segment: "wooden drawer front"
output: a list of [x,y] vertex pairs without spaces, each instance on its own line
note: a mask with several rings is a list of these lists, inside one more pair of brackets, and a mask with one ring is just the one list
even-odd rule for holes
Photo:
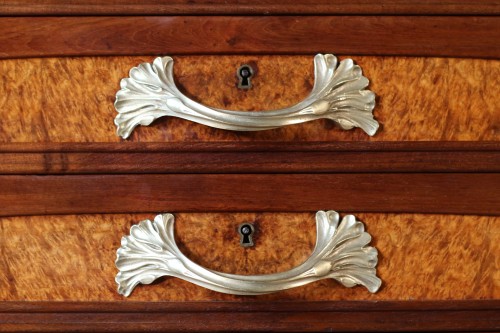
[[[117,272],[114,262],[121,236],[127,234],[131,225],[145,218],[152,218],[152,214],[114,215],[88,215],[5,217],[0,219],[3,259],[0,264],[3,275],[0,281],[1,299],[5,301],[115,301],[120,303],[132,301],[292,301],[328,301],[343,300],[404,301],[469,300],[496,299],[500,297],[499,264],[495,257],[499,250],[500,219],[495,217],[419,214],[390,214],[356,213],[357,218],[364,222],[373,239],[372,244],[379,249],[378,275],[384,281],[379,293],[371,294],[363,287],[347,288],[329,279],[274,294],[255,296],[235,296],[214,292],[175,278],[165,278],[152,285],[137,287],[128,299],[118,294],[113,279]],[[315,222],[313,213],[177,213],[176,218],[176,241],[185,255],[202,266],[219,271],[244,275],[273,273],[288,270],[300,264],[310,255],[315,242]],[[236,227],[242,222],[253,222],[257,229],[254,247],[244,248],[240,246]]]
[[[451,328],[486,329],[497,328],[500,292],[497,255],[500,197],[499,110],[496,95],[500,66],[499,60],[355,56],[378,96],[374,116],[383,125],[372,138],[358,129],[344,132],[325,119],[262,132],[237,132],[215,129],[176,118],[161,119],[148,127],[138,127],[127,141],[115,135],[113,103],[119,80],[127,75],[128,68],[153,58],[147,57],[13,59],[0,61],[4,98],[0,100],[5,121],[0,124],[0,209],[1,245],[0,314],[1,330],[95,330],[108,321],[110,330],[141,330],[154,324],[156,330],[200,329],[221,330],[292,329],[296,330],[345,329],[392,329],[406,327],[408,320],[417,320],[419,329]],[[352,212],[364,222],[379,253],[377,273],[384,283],[375,295],[361,287],[347,288],[329,279],[273,294],[257,296],[232,296],[205,289],[176,278],[164,278],[151,285],[137,287],[129,298],[117,294],[115,253],[132,224],[166,211],[176,214],[176,241],[184,254],[203,267],[240,275],[267,274],[288,270],[302,263],[310,254],[315,243],[314,210],[335,209],[343,215]],[[204,104],[225,109],[259,110],[285,107],[304,99],[313,85],[311,56],[203,56],[175,56],[175,78],[184,93]],[[251,63],[258,72],[249,91],[237,90],[235,71],[242,63]],[[255,247],[241,248],[236,226],[243,222],[254,222],[258,229]],[[230,315],[234,323],[221,328],[214,318],[226,323]],[[271,313],[282,321],[280,326],[262,313]],[[352,326],[354,316],[367,325]]]
[[[60,6],[53,1],[12,0],[0,7],[0,120],[0,280],[0,331],[208,331],[430,330],[495,331],[500,329],[500,191],[500,77],[499,4],[495,1],[408,4],[404,1],[383,1],[378,5],[357,1],[287,3],[267,0],[227,2],[219,7],[202,1],[147,2],[139,5],[116,1],[108,4],[79,0]],[[149,285],[139,285],[127,299],[116,291],[116,251],[132,225],[166,211],[175,214],[175,240],[183,254],[202,267],[222,272],[244,275],[277,273],[296,267],[309,257],[316,241],[314,211],[330,209],[355,216],[365,224],[378,253],[377,275],[384,282],[374,295],[362,287],[346,288],[330,278],[269,295],[237,296],[215,292],[173,277],[161,278]],[[173,55],[175,84],[188,97],[209,107],[250,112],[285,108],[304,100],[314,87],[313,55],[329,52],[360,65],[377,99],[373,115],[381,127],[373,137],[358,129],[345,131],[325,119],[258,132],[239,132],[216,129],[174,117],[158,119],[149,126],[138,126],[126,141],[116,135],[114,100],[122,78],[128,77],[131,68],[161,55]],[[252,221],[256,229],[254,247],[240,247],[237,226]],[[237,68],[248,63],[254,71],[251,90],[237,89]]]
[[[137,127],[128,142],[262,141],[473,141],[500,140],[500,106],[496,90],[500,83],[500,60],[352,56],[371,82],[369,88],[378,95],[374,115],[382,125],[375,137],[369,137],[361,130],[342,131],[330,120],[321,120],[260,132],[238,132],[219,130],[171,117],[158,120],[149,127]],[[113,106],[120,79],[126,77],[129,69],[143,62],[151,62],[153,57],[128,57],[98,58],[81,58],[18,59],[0,61],[0,73],[3,83],[0,87],[0,113],[3,120],[0,124],[0,142],[120,142],[113,120],[117,113]],[[189,96],[206,105],[225,109],[244,110],[267,110],[288,107],[304,99],[313,87],[313,56],[204,56],[175,56],[174,74],[177,85]],[[246,63],[253,65],[256,71],[252,89],[248,91],[237,89],[236,71],[239,66]]]

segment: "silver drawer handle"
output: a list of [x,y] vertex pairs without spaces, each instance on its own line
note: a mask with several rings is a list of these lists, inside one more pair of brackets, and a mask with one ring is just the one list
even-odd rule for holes
[[364,229],[364,225],[352,215],[346,215],[339,224],[339,214],[334,211],[318,211],[316,215],[317,237],[316,245],[310,257],[302,264],[288,271],[274,274],[245,276],[218,272],[201,267],[183,255],[175,243],[174,234],[174,216],[170,214],[157,215],[153,221],[145,220],[131,227],[130,235],[122,238],[120,247],[117,252],[116,266],[119,271],[115,279],[118,285],[118,292],[127,297],[139,283],[150,284],[159,277],[168,276],[180,278],[206,288],[223,293],[242,295],[257,295],[275,292],[303,285],[326,278],[333,278],[348,288],[362,284],[372,293],[376,293],[382,282],[376,275],[377,249],[368,245],[372,238]]
[[176,86],[173,77],[173,61],[171,57],[156,58],[153,63],[143,63],[131,69],[128,78],[121,79],[121,88],[116,95],[115,107],[118,113],[114,121],[117,127],[117,135],[127,139],[137,125],[149,126],[154,120],[164,116],[178,117],[220,129],[243,131],[258,131],[325,118],[333,120],[346,130],[359,127],[371,136],[375,134],[379,126],[372,113],[375,103],[375,94],[369,90],[364,90],[369,84],[368,79],[362,75],[362,70],[349,59],[345,59],[338,64],[336,56],[330,54],[317,54],[314,59],[315,82],[312,91],[306,99],[291,107],[277,110],[251,112],[226,110],[208,107],[194,101],[182,94]]

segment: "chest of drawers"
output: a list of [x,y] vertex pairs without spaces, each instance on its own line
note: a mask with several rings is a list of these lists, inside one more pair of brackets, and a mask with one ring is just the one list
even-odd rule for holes
[[[402,330],[491,331],[499,330],[500,294],[500,219],[500,133],[500,61],[500,8],[497,1],[463,2],[350,1],[286,3],[282,1],[225,2],[220,4],[202,1],[97,2],[80,0],[68,2],[15,0],[0,5],[0,41],[0,331],[236,331]],[[346,288],[330,279],[267,295],[239,296],[218,293],[169,276],[150,285],[138,286],[128,298],[117,293],[115,260],[121,237],[128,234],[132,225],[166,211],[176,215],[175,240],[181,251],[195,263],[216,271],[245,275],[286,272],[307,259],[315,245],[314,211],[331,209],[343,215],[354,214],[363,222],[379,252],[377,273],[383,284],[374,295],[362,287]],[[344,131],[325,119],[263,131],[241,132],[216,129],[171,116],[137,128],[126,141],[116,135],[114,102],[120,79],[128,76],[129,69],[163,54],[173,56],[175,85],[188,97],[212,108],[253,111],[285,108],[306,98],[314,84],[313,56],[322,52],[353,59],[362,69],[377,97],[374,115],[381,126],[372,138],[359,129]],[[256,228],[254,247],[241,247],[237,227],[246,221]],[[253,67],[252,89],[238,90],[237,69],[245,63]]]

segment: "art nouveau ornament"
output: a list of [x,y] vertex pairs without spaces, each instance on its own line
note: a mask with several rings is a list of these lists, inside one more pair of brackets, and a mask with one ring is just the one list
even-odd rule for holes
[[199,266],[183,255],[175,243],[174,234],[174,216],[170,214],[157,215],[153,221],[144,220],[131,228],[130,235],[123,237],[117,253],[116,265],[119,271],[115,279],[118,285],[118,293],[128,296],[138,284],[149,284],[158,278],[164,276],[177,277],[209,289],[229,294],[248,295],[266,294],[304,285],[321,279],[332,278],[348,288],[357,285],[365,286],[370,292],[375,293],[381,285],[381,280],[376,276],[377,250],[369,245],[371,237],[364,229],[364,225],[352,215],[347,215],[340,221],[338,212],[333,211],[318,211],[316,215],[317,237],[316,245],[310,257],[302,264],[288,271],[274,274],[245,276],[218,272]]
[[335,121],[341,128],[347,130],[358,126],[371,136],[375,134],[379,126],[372,113],[375,103],[375,94],[369,90],[365,90],[369,83],[368,79],[362,75],[362,70],[349,59],[342,60],[339,64],[333,54],[317,54],[314,59],[315,82],[312,90],[308,97],[294,106],[282,109],[251,112],[226,110],[208,107],[196,102],[182,94],[176,86],[173,77],[173,61],[171,57],[156,58],[153,63],[143,63],[131,69],[128,78],[121,79],[121,88],[116,95],[115,107],[118,113],[114,121],[117,127],[117,134],[124,138],[128,137],[137,125],[147,126],[160,117],[167,116],[179,117],[209,126],[228,130],[243,131],[259,131],[325,118]]

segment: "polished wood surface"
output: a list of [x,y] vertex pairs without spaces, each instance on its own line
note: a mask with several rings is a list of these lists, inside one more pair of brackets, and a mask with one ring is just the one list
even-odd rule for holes
[[423,302],[398,301],[362,302],[339,301],[335,302],[250,302],[243,303],[229,302],[168,302],[154,303],[136,302],[132,303],[100,302],[60,302],[56,303],[26,302],[0,303],[0,330],[7,331],[79,332],[84,331],[129,332],[145,331],[150,332],[181,331],[185,330],[196,331],[286,331],[380,331],[384,332],[395,331],[400,332],[402,328],[411,328],[411,331],[442,331],[493,332],[500,327],[499,317],[500,301],[469,301],[465,302],[453,301]]
[[[371,57],[353,56],[371,82],[370,87],[378,96],[374,114],[382,126],[374,137],[370,137],[360,130],[342,131],[326,119],[262,132],[236,132],[220,130],[171,117],[158,120],[148,127],[137,127],[128,142],[265,141],[464,141],[500,140],[500,100],[497,95],[500,84],[500,60],[426,58]],[[120,79],[127,76],[129,69],[143,62],[152,61],[153,57],[91,57],[85,58],[0,60],[0,142],[120,142],[113,121],[116,114],[113,103]],[[304,99],[311,90],[313,82],[313,55],[303,56],[197,56],[175,57],[174,73],[177,84],[187,95],[204,104],[225,109],[266,110],[290,106]],[[237,90],[236,69],[243,63],[252,63],[257,71],[251,91]]]
[[473,152],[496,152],[500,146],[500,141],[385,141],[375,141],[371,142],[365,141],[330,141],[309,142],[297,141],[293,142],[279,141],[240,141],[234,142],[228,141],[210,142],[137,142],[125,140],[119,144],[114,143],[90,142],[64,142],[0,143],[0,153],[83,153],[87,152],[106,153],[126,153],[130,152],[171,153],[234,152],[242,153],[263,152],[361,152],[434,152],[438,151],[467,153]]
[[500,198],[499,194],[500,173],[305,173],[301,174],[189,174],[59,175],[0,176],[0,202],[0,216],[52,214],[117,213],[173,211],[203,212],[212,211],[295,211],[329,209],[333,203],[336,209],[345,211],[439,213],[500,215]]
[[154,173],[319,173],[346,172],[352,173],[407,172],[500,172],[500,141],[456,142],[334,142],[312,143],[276,143],[266,142],[215,143],[209,142],[185,143],[148,143],[124,142],[120,144],[110,143],[22,143],[0,144],[0,174],[95,174]]
[[[0,7],[0,215],[31,214],[45,215],[0,217],[0,331],[270,331],[342,331],[365,330],[376,331],[427,330],[500,331],[499,207],[500,77],[499,2],[458,0],[308,1],[286,3],[282,0],[228,1],[183,0],[109,1],[103,4],[93,0],[6,0]],[[176,240],[187,257],[211,269],[240,274],[264,274],[287,270],[301,263],[311,252],[315,242],[314,210],[332,208],[355,214],[364,222],[379,252],[378,274],[384,285],[374,296],[361,287],[345,288],[330,279],[271,295],[248,297],[219,294],[174,278],[164,278],[151,285],[138,287],[128,300],[116,293],[114,258],[122,236],[138,221],[169,209],[176,214]],[[159,120],[153,126],[138,128],[127,143],[115,136],[113,99],[119,83],[131,67],[165,53],[176,56],[175,75],[179,88],[193,99],[218,108],[253,110],[287,107],[303,99],[312,88],[312,56],[320,51],[352,56],[361,66],[378,98],[375,116],[383,126],[373,139],[358,130],[342,131],[326,120],[258,133],[227,132],[172,118]],[[236,89],[235,69],[245,62],[255,67],[254,88],[247,92]],[[236,226],[245,221],[257,225],[256,247],[241,249]],[[46,215],[95,212],[132,213],[125,215]],[[416,214],[432,212],[481,215],[446,215]],[[75,55],[82,58],[38,58]],[[477,59],[415,57],[473,57]]]
[[0,5],[0,15],[149,15],[218,14],[230,15],[253,14],[267,15],[286,14],[304,14],[311,15],[339,14],[372,15],[377,14],[436,15],[500,15],[500,2],[496,0],[455,0],[451,1],[433,0],[420,0],[416,1],[398,0],[367,1],[361,0],[305,0],[292,2],[281,0],[227,0],[223,1],[203,0],[148,0],[144,1],[114,0],[104,2],[100,0],[4,0]]
[[0,58],[63,56],[129,55],[186,54],[307,54],[329,51],[338,54],[463,57],[500,58],[499,16],[365,16],[348,15],[344,16],[145,16],[130,16],[22,17],[0,17]]
[[[0,276],[0,300],[5,301],[117,301],[117,308],[121,302],[150,301],[301,301],[364,300],[368,301],[467,300],[500,299],[500,267],[496,257],[500,250],[499,234],[500,230],[499,217],[410,214],[377,214],[355,213],[373,237],[372,243],[379,251],[378,274],[384,284],[378,293],[370,294],[364,287],[346,288],[331,280],[323,280],[301,287],[273,294],[257,296],[236,296],[217,293],[175,278],[160,279],[156,284],[137,287],[128,299],[117,293],[114,278],[117,272],[114,262],[121,237],[128,234],[130,226],[145,218],[152,219],[155,214],[10,217],[0,219],[0,270],[5,273]],[[310,255],[315,242],[315,228],[314,213],[176,213],[176,240],[183,252],[193,261],[208,268],[236,274],[267,274],[287,270],[301,263]],[[253,222],[257,228],[254,248],[242,248],[239,244],[238,225],[243,222]]]

